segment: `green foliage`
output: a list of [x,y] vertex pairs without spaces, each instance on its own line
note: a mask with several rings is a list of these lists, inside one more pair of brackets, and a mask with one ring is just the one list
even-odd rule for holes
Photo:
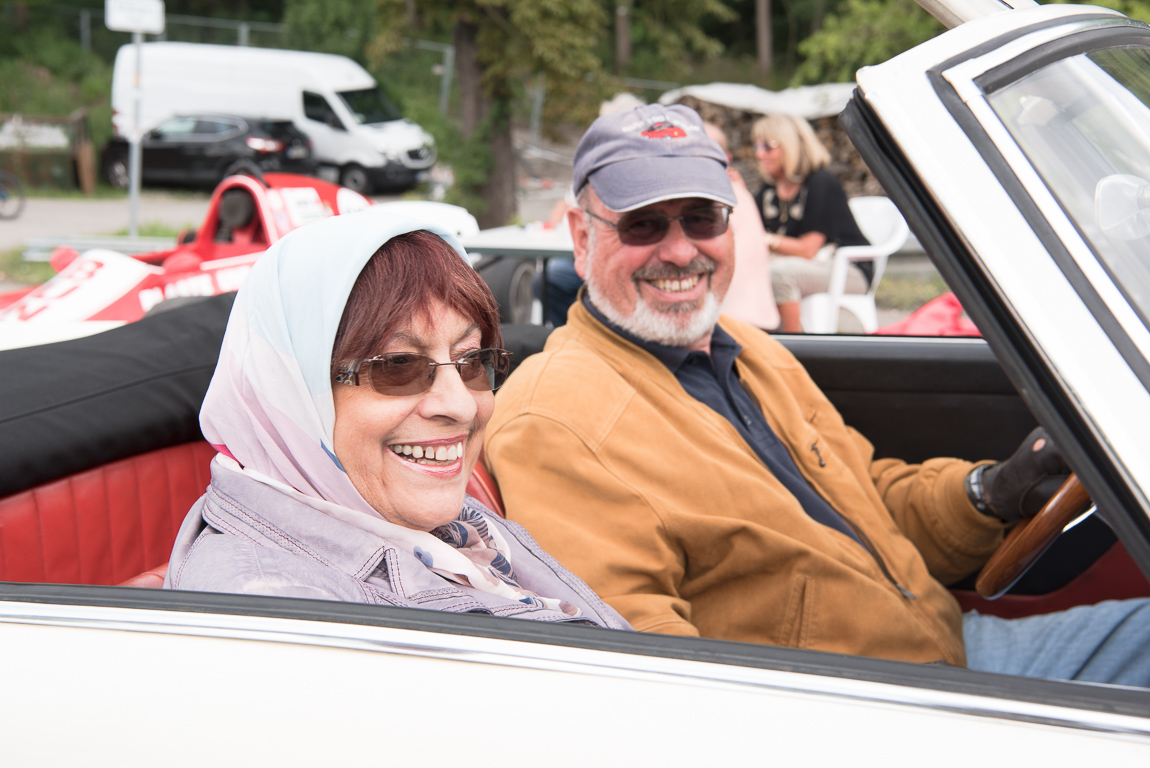
[[344,55],[363,64],[367,63],[366,48],[375,33],[376,9],[371,0],[285,0],[283,21],[289,26],[288,45],[296,49],[314,51]]
[[34,115],[65,116],[82,107],[89,108],[89,124],[93,141],[97,149],[111,136],[111,66],[91,51],[83,51],[78,42],[60,37],[56,29],[40,28],[28,31],[23,35],[14,35],[9,42],[13,50],[11,57],[0,59],[0,113],[16,112]]
[[[507,115],[527,116],[527,82],[541,76],[546,87],[545,120],[584,125],[596,116],[599,101],[615,86],[607,75],[605,41],[612,40],[614,3],[595,0],[426,0],[418,3],[414,29],[404,0],[376,0],[377,19],[373,39],[366,45],[367,57],[377,72],[390,67],[390,62],[412,51],[403,45],[404,36],[452,40],[460,24],[473,26],[477,33],[478,74],[486,118],[465,141],[459,129],[425,112],[426,97],[400,98],[408,115],[436,135],[442,162],[451,165],[456,177],[454,200],[476,213],[492,202],[484,189],[495,155],[492,142],[506,139]],[[666,70],[680,71],[688,54],[715,55],[722,47],[702,30],[702,19],[712,17],[727,21],[736,17],[721,0],[647,0],[635,5],[633,28],[640,45],[656,50]],[[289,4],[313,3],[321,0],[288,0]]]
[[405,115],[423,127],[435,138],[439,157],[438,162],[451,168],[455,178],[455,185],[447,190],[444,202],[460,206],[475,214],[487,209],[484,198],[477,190],[483,185],[493,161],[488,143],[490,139],[490,121],[486,121],[465,141],[462,136],[457,122],[440,113],[435,99],[408,92],[401,99],[401,107]]
[[847,0],[840,8],[840,13],[827,19],[823,28],[799,44],[798,50],[805,59],[795,72],[793,83],[797,85],[830,82],[850,82],[860,67],[884,61],[941,33],[945,28],[912,0]]
[[[1131,18],[1148,23],[1150,23],[1150,3],[1146,0],[1091,0],[1090,4],[1102,6],[1116,10]],[[1067,0],[1053,0],[1056,2],[1064,2]]]

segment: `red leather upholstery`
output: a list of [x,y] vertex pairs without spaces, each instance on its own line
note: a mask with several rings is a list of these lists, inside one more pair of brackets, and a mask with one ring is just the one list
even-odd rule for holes
[[1105,600],[1150,597],[1150,584],[1120,542],[1116,542],[1107,552],[1066,586],[1045,595],[1006,595],[994,601],[986,600],[973,591],[952,590],[964,612],[972,610],[1005,618],[1016,618],[1065,610],[1080,604],[1094,604]]
[[502,498],[495,478],[485,469],[482,451],[469,479],[466,489],[467,493],[479,501],[502,518],[506,518]]
[[178,528],[191,505],[204,492],[209,480],[208,466],[215,450],[201,440],[136,456],[33,488],[0,500],[0,580],[11,581],[116,585],[168,559]]
[[[206,442],[196,441],[119,461],[31,489],[0,500],[0,581],[65,583],[161,587],[177,530],[194,501],[203,493],[210,479],[209,464],[215,452]],[[503,507],[497,484],[479,461],[468,483],[466,491],[502,517]]]

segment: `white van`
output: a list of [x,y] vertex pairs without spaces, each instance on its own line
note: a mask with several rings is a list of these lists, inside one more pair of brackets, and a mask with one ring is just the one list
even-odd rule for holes
[[[369,73],[351,59],[339,55],[269,49],[170,42],[142,43],[140,129],[146,133],[171,116],[204,113],[222,113],[255,118],[289,119],[314,142],[313,152],[323,175],[363,194],[379,187],[406,187],[422,179],[437,159],[434,140],[422,127],[402,117]],[[120,47],[115,61],[112,92],[113,122],[118,135],[128,136],[132,126],[136,48],[131,44]]]

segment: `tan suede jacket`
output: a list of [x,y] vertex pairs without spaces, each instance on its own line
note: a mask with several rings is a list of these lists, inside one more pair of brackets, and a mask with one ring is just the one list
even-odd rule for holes
[[960,608],[944,586],[976,570],[1001,541],[1002,523],[981,514],[967,501],[962,482],[972,463],[943,457],[912,466],[896,459],[873,460],[873,446],[845,422],[792,355],[763,332],[724,316],[720,324],[744,348],[737,361],[738,373],[808,481],[858,532],[866,547],[810,518],[726,419],[690,396],[661,362],[603,326],[577,301],[567,324],[551,335],[543,352],[526,360],[499,392],[486,440],[486,459],[500,486],[509,518],[523,524],[546,550],[582,578],[638,630],[771,644],[921,662],[965,663]]

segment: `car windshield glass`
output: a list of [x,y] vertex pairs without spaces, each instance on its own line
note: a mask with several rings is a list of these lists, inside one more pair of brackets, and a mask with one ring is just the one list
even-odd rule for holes
[[398,107],[385,96],[376,86],[369,89],[339,92],[339,96],[358,124],[380,123],[400,119],[402,115]]
[[1058,61],[1026,76],[991,95],[988,100],[1069,216],[1146,322],[1150,315],[1150,172],[1150,48],[1124,47],[1082,54]]
[[154,130],[154,134],[159,137],[170,138],[182,137],[193,133],[196,125],[196,118],[175,118],[164,123]]

